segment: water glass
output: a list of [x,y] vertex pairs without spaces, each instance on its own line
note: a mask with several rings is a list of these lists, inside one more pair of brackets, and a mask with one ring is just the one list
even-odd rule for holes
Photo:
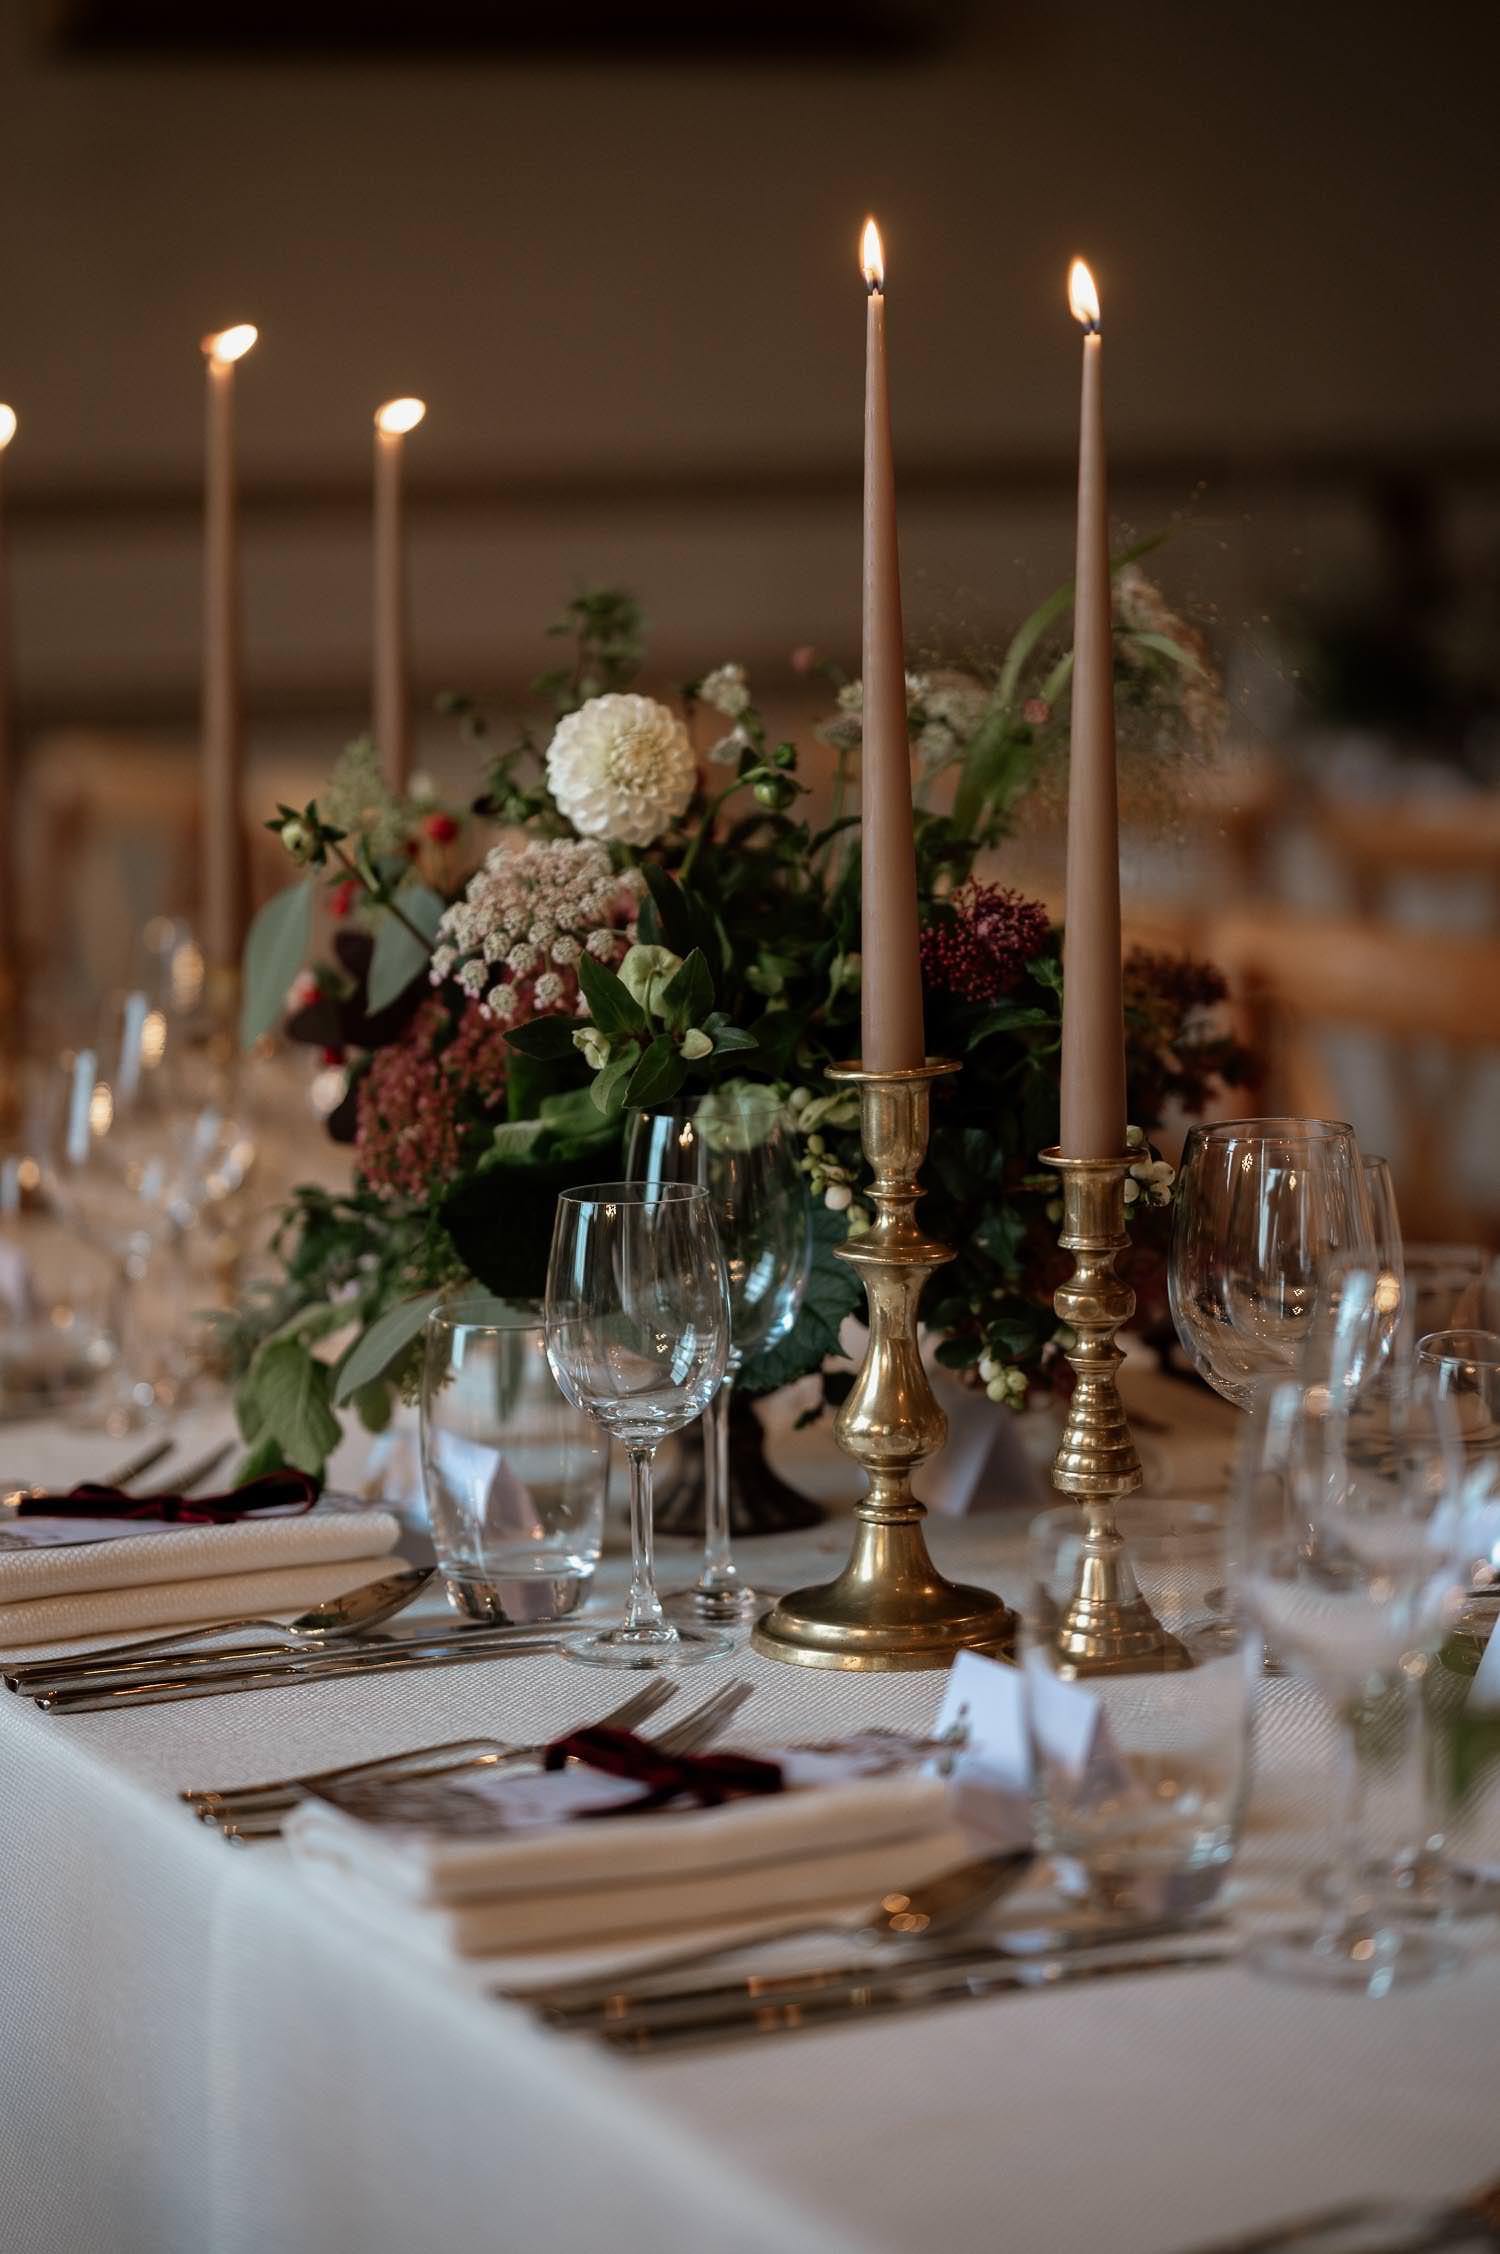
[[1177,1182],[1168,1275],[1169,1301],[1178,1334],[1198,1373],[1224,1397],[1246,1408],[1259,1382],[1295,1371],[1333,1270],[1356,1257],[1374,1258],[1373,1226],[1355,1133],[1345,1122],[1269,1117],[1194,1128],[1187,1138]]
[[432,1534],[451,1606],[467,1618],[489,1622],[546,1620],[566,1615],[581,1604],[601,1553],[608,1470],[608,1443],[600,1427],[565,1399],[547,1361],[543,1307],[474,1295],[438,1307],[426,1327],[420,1411],[422,1473]]
[[119,1381],[122,1283],[113,1260],[69,1226],[59,1209],[47,1168],[39,1157],[24,1148],[0,1158],[0,1420],[63,1415],[87,1422],[106,1413]]
[[549,1363],[567,1399],[625,1445],[630,1467],[632,1579],[625,1620],[616,1628],[569,1645],[567,1656],[586,1663],[636,1669],[680,1666],[726,1654],[732,1647],[728,1638],[670,1622],[663,1610],[654,1579],[651,1462],[662,1439],[700,1417],[723,1383],[730,1346],[729,1289],[714,1213],[707,1191],[696,1184],[613,1182],[564,1193],[558,1198],[546,1290],[546,1338]]
[[1211,1899],[1221,1884],[1238,1842],[1248,1786],[1250,1705],[1261,1662],[1258,1636],[1225,1607],[1226,1536],[1212,1512],[1190,1508],[1130,1537],[1130,1557],[1143,1593],[1163,1627],[1185,1645],[1195,1664],[1184,1670],[1113,1671],[1086,1679],[1095,1714],[1090,1726],[1057,1651],[1057,1626],[1076,1590],[1086,1529],[1082,1512],[1070,1505],[1043,1512],[1031,1528],[1028,1594],[1022,1617],[1022,1651],[1037,1844],[1055,1861],[1062,1888],[1103,1908],[1153,1915],[1189,1910]]

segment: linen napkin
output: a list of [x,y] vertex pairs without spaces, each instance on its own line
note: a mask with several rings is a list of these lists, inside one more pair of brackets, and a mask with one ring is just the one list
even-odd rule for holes
[[230,1523],[187,1525],[126,1519],[0,1514],[0,1650],[147,1630],[296,1612],[378,1579],[382,1561],[400,1537],[400,1524],[390,1512],[351,1507],[327,1496],[311,1510],[295,1503],[287,1514],[271,1509]]
[[[944,1776],[888,1740],[868,1739],[834,1749],[754,1748],[753,1760],[778,1764],[785,1788],[706,1807],[671,1806],[648,1813],[619,1812],[643,1793],[641,1783],[581,1767],[549,1774],[480,1771],[462,1780],[430,1780],[369,1796],[350,1790],[306,1801],[288,1820],[284,1835],[296,1866],[320,1893],[394,1937],[436,1956],[486,1956],[785,1919],[863,1905],[891,1887],[918,1887],[974,1854],[973,1836],[954,1817]],[[1024,1807],[1014,1814],[1015,1844],[1029,1835]]]

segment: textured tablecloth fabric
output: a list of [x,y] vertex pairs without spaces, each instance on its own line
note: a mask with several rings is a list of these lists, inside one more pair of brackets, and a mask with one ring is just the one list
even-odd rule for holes
[[[1265,1983],[1236,1967],[984,2003],[662,2062],[612,2062],[488,1997],[474,1968],[443,1968],[373,1940],[299,1885],[280,1847],[233,1851],[175,1804],[177,1787],[234,1782],[466,1733],[544,1739],[597,1713],[607,1688],[595,1673],[547,1656],[68,1720],[0,1699],[5,2029],[0,2048],[0,2243],[12,2254],[398,2254],[419,2246],[483,2254],[605,2246],[626,2254],[689,2246],[735,2254],[993,2254],[1004,2249],[1155,2254],[1356,2193],[1443,2196],[1495,2170],[1500,1969],[1482,1953],[1457,1981],[1372,2002]],[[1260,1716],[1257,1784],[1237,1891],[1291,1887],[1320,1844],[1328,1794],[1329,1734],[1314,1699],[1291,1683],[1267,1682]],[[855,1677],[744,1657],[756,1738],[819,1738],[861,1725],[929,1726],[942,1690],[939,1675]],[[933,1528],[940,1565],[1018,1593],[1017,1533],[992,1519]],[[825,1575],[847,1548],[847,1528],[833,1525],[746,1552],[768,1588]],[[685,1677],[680,1699],[703,1695],[718,1669]]]

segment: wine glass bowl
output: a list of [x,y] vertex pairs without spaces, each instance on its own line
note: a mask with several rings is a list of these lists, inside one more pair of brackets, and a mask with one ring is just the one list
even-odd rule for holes
[[1355,1132],[1344,1122],[1268,1117],[1195,1127],[1187,1137],[1178,1178],[1168,1272],[1169,1302],[1179,1337],[1195,1368],[1216,1391],[1242,1408],[1249,1405],[1259,1382],[1294,1371],[1319,1310],[1327,1275],[1334,1265],[1373,1254],[1373,1228]]
[[615,1182],[563,1193],[558,1199],[546,1294],[546,1353],[564,1397],[622,1442],[629,1460],[633,1575],[624,1623],[569,1647],[569,1656],[594,1664],[633,1667],[682,1665],[729,1650],[728,1640],[678,1628],[664,1616],[654,1580],[651,1515],[651,1459],[661,1440],[701,1416],[723,1382],[730,1346],[728,1285],[710,1198],[697,1184]]

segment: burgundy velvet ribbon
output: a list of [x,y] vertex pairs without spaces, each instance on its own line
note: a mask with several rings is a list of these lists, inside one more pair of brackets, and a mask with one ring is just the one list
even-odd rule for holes
[[312,1509],[320,1491],[318,1482],[300,1471],[288,1469],[266,1474],[229,1493],[189,1499],[168,1494],[137,1497],[112,1487],[81,1482],[66,1494],[32,1496],[18,1505],[16,1514],[68,1518],[114,1518],[198,1526],[232,1524],[257,1513],[275,1509],[300,1515]]
[[559,1770],[571,1759],[602,1772],[640,1783],[645,1789],[643,1797],[620,1806],[579,1811],[580,1818],[638,1814],[655,1810],[682,1796],[705,1806],[717,1806],[735,1798],[778,1793],[784,1789],[783,1775],[777,1764],[733,1753],[702,1756],[676,1755],[628,1731],[597,1725],[574,1732],[548,1746],[544,1764],[547,1771]]

